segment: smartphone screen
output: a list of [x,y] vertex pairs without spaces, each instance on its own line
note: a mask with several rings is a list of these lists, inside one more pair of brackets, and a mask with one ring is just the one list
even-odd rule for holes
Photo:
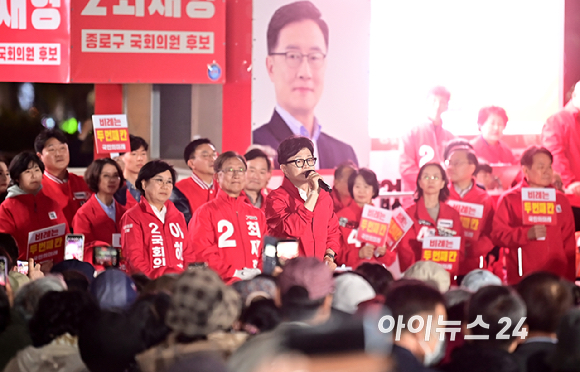
[[119,253],[117,249],[113,247],[107,246],[95,246],[93,252],[93,264],[96,265],[107,266],[118,267],[119,263],[118,256],[119,258]]
[[277,264],[277,254],[276,249],[277,239],[267,236],[264,239],[264,248],[262,256],[263,263],[262,268],[263,273],[268,275],[272,274]]
[[299,244],[297,240],[282,240],[277,243],[277,254],[278,258],[284,261],[297,257],[298,257],[299,253]]
[[84,255],[84,234],[67,234],[65,238],[66,243],[64,256],[65,260],[74,259],[81,261],[83,261]]
[[18,272],[24,275],[28,275],[29,269],[29,262],[27,261],[17,261],[17,268]]
[[3,256],[0,256],[0,286],[6,286],[7,274],[8,276],[7,269],[7,258]]

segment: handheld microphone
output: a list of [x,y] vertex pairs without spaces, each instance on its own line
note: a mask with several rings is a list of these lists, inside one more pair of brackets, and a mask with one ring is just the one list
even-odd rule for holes
[[[324,190],[329,193],[332,191],[331,187],[321,179],[319,179],[318,181],[320,189]],[[315,170],[309,170],[304,173],[306,179],[309,176]]]

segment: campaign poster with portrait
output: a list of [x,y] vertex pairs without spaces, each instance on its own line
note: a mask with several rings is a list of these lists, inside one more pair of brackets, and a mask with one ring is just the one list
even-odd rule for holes
[[315,141],[315,155],[318,159],[316,169],[333,169],[340,163],[351,160],[361,166],[369,166],[370,140],[368,131],[370,28],[371,0],[313,0],[309,1],[277,0],[253,0],[252,95],[252,134],[253,144],[271,147],[274,152],[282,140],[295,134],[306,135]]

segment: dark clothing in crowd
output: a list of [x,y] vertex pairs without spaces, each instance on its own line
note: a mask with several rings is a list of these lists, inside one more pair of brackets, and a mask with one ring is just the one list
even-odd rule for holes
[[440,369],[445,372],[520,372],[519,366],[514,356],[505,350],[497,348],[478,347],[477,345],[466,343],[462,347],[455,349],[451,356],[451,362],[442,366]]
[[517,361],[522,372],[538,372],[549,371],[551,370],[546,361],[546,357],[555,351],[556,347],[556,344],[550,340],[529,340],[519,346],[513,354]]

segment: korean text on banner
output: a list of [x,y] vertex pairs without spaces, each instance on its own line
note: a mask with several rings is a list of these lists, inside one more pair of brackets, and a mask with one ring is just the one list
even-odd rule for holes
[[27,259],[33,258],[38,263],[49,261],[57,263],[64,259],[64,238],[66,234],[66,226],[64,223],[30,232],[28,239],[28,250]]
[[440,264],[448,271],[453,272],[457,272],[461,243],[461,237],[426,237],[423,241],[422,260],[435,262]]
[[453,200],[448,200],[446,203],[455,209],[459,212],[462,225],[464,231],[464,235],[466,238],[470,238],[474,240],[477,240],[479,236],[479,224],[483,216],[484,208],[482,204],[469,203]]
[[366,204],[363,209],[361,220],[358,231],[357,238],[360,242],[365,242],[379,247],[384,246],[387,236],[388,227],[392,216],[392,212],[388,210]]
[[93,115],[92,117],[96,147],[98,154],[122,153],[130,151],[130,145],[126,115]]
[[556,190],[552,188],[522,188],[522,208],[523,210],[522,217],[524,225],[533,225],[537,224],[550,225],[557,225],[556,200]]
[[413,225],[413,221],[403,208],[400,207],[393,210],[392,218],[387,233],[386,244],[389,249],[393,250]]

